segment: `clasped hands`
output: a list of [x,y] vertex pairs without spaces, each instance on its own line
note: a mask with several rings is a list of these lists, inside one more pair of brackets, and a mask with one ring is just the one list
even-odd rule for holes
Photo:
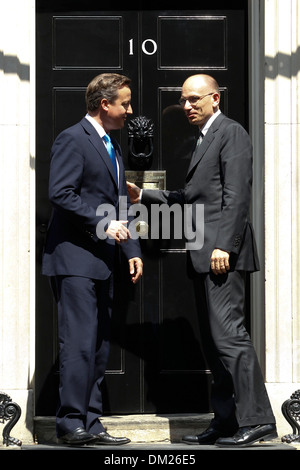
[[141,189],[137,186],[134,184],[127,181],[127,187],[130,198],[131,203],[134,204],[138,203],[139,201]]
[[[118,221],[113,219],[107,229],[106,232],[109,238],[113,238],[118,243],[122,243],[126,242],[131,238],[130,231],[125,226],[129,221],[120,220]],[[139,187],[132,183],[127,182],[127,186],[130,198],[131,203],[134,204],[139,202],[140,191],[141,191]]]
[[125,226],[128,222],[129,221],[119,220],[112,220],[109,225],[106,231],[106,233],[108,237],[113,239],[118,243],[126,243],[131,237],[131,235],[129,229]]
[[[225,251],[220,249],[214,249],[214,250],[211,256],[211,268],[212,272],[216,275],[225,274],[230,270],[230,266],[229,262],[230,252]],[[127,188],[129,193],[130,199],[132,204],[139,202],[140,193],[141,189],[132,183],[127,182]]]

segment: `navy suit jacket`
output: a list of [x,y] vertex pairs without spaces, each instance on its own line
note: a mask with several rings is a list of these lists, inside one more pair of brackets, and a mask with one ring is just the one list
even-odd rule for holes
[[[230,263],[231,269],[247,271],[259,271],[259,265],[254,234],[248,215],[251,198],[252,176],[252,146],[248,135],[241,125],[222,114],[220,114],[211,125],[201,144],[195,152],[191,160],[186,179],[184,190],[172,191],[142,190],[142,203],[148,205],[152,203],[166,203],[170,205],[175,203],[196,205],[197,204],[204,204],[204,243],[202,249],[189,250],[189,256],[195,271],[199,273],[206,273],[210,271],[210,260],[213,249],[218,248],[230,252]],[[193,216],[193,229],[200,222],[195,219],[195,210]]]
[[[119,188],[113,166],[105,146],[96,130],[88,120],[84,118],[80,122],[62,132],[56,139],[52,147],[49,182],[49,198],[53,208],[52,214],[49,224],[43,258],[42,273],[48,276],[63,275],[70,275],[88,277],[96,279],[107,279],[113,270],[114,263],[115,241],[108,238],[100,240],[96,232],[98,223],[102,221],[105,214],[97,215],[97,207],[105,204],[116,209],[116,219],[118,219],[119,203],[119,196],[126,197],[126,204],[130,205],[126,184],[124,168],[119,144],[112,138],[119,166]],[[123,251],[128,259],[141,256],[139,240],[135,238],[121,245]]]

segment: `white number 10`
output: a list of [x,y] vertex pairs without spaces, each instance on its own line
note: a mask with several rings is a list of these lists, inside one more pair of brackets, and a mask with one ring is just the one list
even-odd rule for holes
[[[154,40],[150,39],[147,39],[143,41],[141,48],[143,53],[147,55],[152,55],[156,53],[157,51],[157,44]],[[134,55],[134,41],[135,40],[131,39],[129,41],[129,55]],[[151,44],[151,50],[149,50],[148,42],[149,43]]]

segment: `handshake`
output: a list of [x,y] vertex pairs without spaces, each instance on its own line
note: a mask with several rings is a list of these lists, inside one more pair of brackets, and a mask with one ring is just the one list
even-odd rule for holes
[[[133,204],[137,204],[140,202],[140,198],[141,190],[139,187],[134,184],[127,181],[127,187],[131,203]],[[147,222],[143,221],[138,221],[136,224],[136,230],[140,237],[141,236],[147,235],[149,228]]]
[[139,201],[141,190],[139,187],[134,184],[127,181],[127,187],[131,203],[134,204],[138,203]]
[[[111,221],[105,233],[110,238],[114,239],[118,243],[126,243],[130,238],[131,240],[131,235],[130,230],[125,225],[129,222],[126,220],[111,220]],[[134,204],[139,202],[139,199],[141,190],[139,187],[132,183],[127,182],[127,186],[130,198],[131,203]],[[148,231],[148,224],[140,222],[138,222],[136,226],[137,232],[141,235],[145,235]]]

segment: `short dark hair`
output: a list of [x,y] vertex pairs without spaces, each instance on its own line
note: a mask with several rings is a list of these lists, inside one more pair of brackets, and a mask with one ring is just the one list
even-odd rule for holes
[[114,73],[105,73],[97,76],[88,84],[85,97],[86,101],[87,111],[96,111],[98,108],[102,99],[105,98],[111,103],[112,103],[117,99],[118,95],[118,90],[124,87],[130,87],[131,80],[126,76]]

